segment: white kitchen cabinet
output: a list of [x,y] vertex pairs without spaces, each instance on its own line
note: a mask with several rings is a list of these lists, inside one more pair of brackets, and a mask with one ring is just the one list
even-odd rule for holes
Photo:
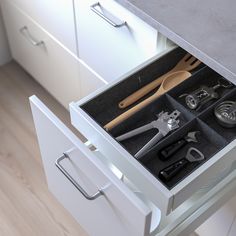
[[[145,62],[123,77],[109,84],[78,102],[74,102],[70,104],[72,124],[93,144],[105,159],[102,159],[95,155],[82,143],[34,96],[30,98],[35,123],[45,170],[47,177],[49,188],[64,206],[91,235],[114,235],[109,226],[117,228],[116,233],[124,235],[163,236],[167,235],[174,236],[187,236],[210,216],[234,194],[236,189],[235,160],[235,138],[232,133],[230,140],[226,140],[223,133],[219,134],[213,127],[207,127],[203,116],[195,118],[187,112],[183,106],[179,105],[167,96],[173,96],[173,90],[167,95],[161,98],[160,104],[173,106],[173,103],[189,120],[184,127],[187,129],[196,127],[200,128],[205,141],[201,151],[208,155],[211,149],[211,157],[171,187],[165,186],[141,160],[137,160],[118,142],[114,138],[114,133],[103,130],[101,120],[106,114],[111,113],[111,109],[117,101],[116,92],[126,93],[121,85],[126,83],[126,88],[131,88],[138,76],[147,73],[160,73],[170,69],[168,63],[173,64],[185,53],[182,49],[177,48],[172,50],[168,50],[162,55]],[[185,87],[189,84],[193,85],[192,81],[198,81],[198,75],[207,76],[209,80],[217,74],[204,66],[193,78],[185,83]],[[92,200],[86,199],[86,193],[93,195],[108,182],[112,184],[104,191],[104,195]],[[103,219],[111,219],[106,228],[99,228],[99,224],[103,226],[104,220],[99,219],[99,206],[103,206]],[[120,173],[119,178],[107,168],[107,162],[112,164],[117,172]],[[172,136],[178,137],[184,133],[178,131]],[[226,96],[231,98],[235,93],[235,89]],[[59,161],[61,165],[59,169],[55,166]],[[138,221],[136,228],[132,225]],[[91,219],[91,224],[85,219]],[[90,74],[95,76],[91,69]],[[46,140],[45,135],[51,140]],[[111,194],[116,192],[116,197]],[[150,75],[150,79],[155,77]],[[95,114],[100,114],[100,118]]]
[[73,7],[73,0],[39,0],[41,1],[35,0],[8,0],[14,3],[24,12],[29,16],[36,22],[48,33],[56,40],[61,43],[61,45],[68,49],[75,55],[77,54],[76,47],[76,42],[75,27]]
[[76,24],[78,39],[78,52],[79,58],[83,61],[107,82],[110,82],[123,75],[150,58],[166,49],[169,45],[166,39],[153,28],[147,24],[113,0],[102,0],[98,2],[93,0],[83,1],[85,0],[75,0]]
[[[129,71],[136,66],[162,51],[170,46],[165,37],[161,36],[157,31],[123,8],[113,1],[101,2],[106,5],[113,15],[117,12],[121,16],[128,20],[126,25],[121,28],[113,27],[102,19],[87,6],[93,2],[87,1],[75,2],[75,9],[81,19],[76,19],[76,23],[77,29],[75,29],[75,16],[73,10],[73,1],[37,1],[17,0],[3,1],[4,13],[4,19],[7,30],[9,42],[13,58],[61,103],[67,108],[70,101],[79,99],[91,93]],[[94,26],[93,31],[85,30],[85,25],[90,24],[86,17],[91,17],[93,22],[99,26]],[[94,37],[97,32],[100,39],[97,36],[96,43]],[[81,50],[77,51],[77,42]],[[80,41],[75,40],[81,36]],[[105,55],[102,50],[106,51]],[[80,60],[77,59],[79,54]],[[103,72],[108,73],[107,76]]]
[[77,58],[71,53],[59,44],[56,43],[47,33],[43,28],[27,16],[16,6],[6,0],[2,2],[4,18],[11,50],[13,58],[43,86],[62,104],[67,108],[69,103],[72,100],[81,98],[79,80],[79,68]]
[[[17,61],[62,104],[67,107],[70,101],[71,123],[83,134],[97,150],[92,151],[84,144],[47,108],[34,96],[30,98],[33,115],[49,189],[59,201],[74,217],[90,235],[99,236],[121,235],[160,236],[186,236],[202,223],[230,198],[234,195],[236,190],[235,159],[236,142],[234,129],[231,133],[217,128],[210,116],[202,114],[196,117],[174,99],[175,93],[171,92],[162,97],[161,102],[151,107],[142,117],[161,106],[176,107],[184,114],[185,128],[198,127],[205,136],[205,146],[202,151],[211,154],[209,159],[171,186],[164,184],[153,171],[152,167],[143,159],[139,160],[122,144],[115,140],[115,134],[102,128],[113,116],[112,109],[115,111],[120,94],[127,95],[154,79],[160,74],[168,70],[176,55],[183,53],[181,49],[174,49],[171,43],[154,29],[114,1],[102,0],[98,2],[91,0],[86,1],[72,0],[48,1],[2,0],[4,17],[13,58]],[[200,73],[206,73],[208,82],[212,80],[209,74],[217,75],[204,67]],[[236,88],[234,91],[227,94],[225,98],[236,99]],[[128,122],[124,127],[131,127],[139,120],[135,118],[132,122]],[[170,137],[177,137],[184,134],[178,131]],[[155,148],[149,154],[153,160]],[[209,106],[207,115],[214,107]],[[184,87],[195,86],[194,82]]]

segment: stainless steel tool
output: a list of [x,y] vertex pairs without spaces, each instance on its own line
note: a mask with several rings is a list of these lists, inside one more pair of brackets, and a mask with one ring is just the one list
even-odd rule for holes
[[158,133],[135,154],[135,158],[139,158],[143,155],[154,145],[161,139],[166,136],[169,132],[178,128],[179,128],[179,120],[177,120],[178,116],[179,118],[180,112],[176,110],[169,114],[167,113],[169,112],[162,112],[158,114],[158,118],[155,120],[145,125],[133,130],[126,133],[116,138],[117,141],[122,141],[133,137],[137,135],[145,132],[151,129],[158,129]]
[[216,106],[214,113],[217,119],[218,123],[224,127],[229,128],[236,127],[236,102],[232,101],[225,101]]
[[158,153],[158,157],[162,160],[164,161],[169,159],[174,154],[183,147],[189,143],[194,142],[198,142],[197,135],[198,134],[200,134],[200,131],[191,131],[193,132],[188,132],[183,138],[179,139],[176,141],[162,148]]
[[233,86],[234,85],[230,82],[222,78],[220,78],[215,86],[211,87],[203,85],[198,89],[188,94],[183,94],[178,97],[182,98],[180,97],[185,97],[185,102],[188,107],[192,110],[200,110],[202,106],[212,100],[219,98],[219,94],[215,91],[220,87],[225,88],[229,88]]
[[204,156],[198,149],[191,147],[187,152],[186,156],[180,160],[172,164],[160,171],[159,176],[162,180],[167,181],[168,181],[171,179],[181,171],[184,167],[190,163],[195,162],[199,162],[204,160],[205,158]]

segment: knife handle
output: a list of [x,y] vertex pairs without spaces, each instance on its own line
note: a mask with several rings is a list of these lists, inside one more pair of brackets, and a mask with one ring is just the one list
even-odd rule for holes
[[167,160],[180,149],[188,143],[184,138],[183,138],[161,149],[158,153],[158,157],[162,160],[164,161]]
[[172,164],[160,171],[159,176],[162,180],[167,181],[168,181],[174,177],[176,175],[188,164],[188,160],[187,160],[184,158]]

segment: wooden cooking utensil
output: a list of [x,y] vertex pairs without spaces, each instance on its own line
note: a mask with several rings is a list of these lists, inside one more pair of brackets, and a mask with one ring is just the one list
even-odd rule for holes
[[125,108],[137,101],[144,96],[156,88],[161,84],[163,80],[171,74],[178,71],[184,71],[182,70],[189,71],[190,71],[196,68],[201,62],[190,54],[188,52],[176,65],[175,67],[165,74],[158,78],[153,81],[135,92],[123,100],[119,103],[119,108]]
[[171,89],[179,84],[191,76],[191,73],[187,71],[179,71],[172,73],[162,81],[162,83],[158,90],[151,96],[146,99],[130,109],[125,112],[114,119],[104,126],[105,130],[109,130],[116,126],[130,117],[136,113],[140,110],[148,105],[155,100],[160,96]]

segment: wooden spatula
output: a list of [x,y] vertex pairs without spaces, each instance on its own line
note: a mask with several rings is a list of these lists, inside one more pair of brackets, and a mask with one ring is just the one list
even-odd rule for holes
[[116,126],[130,117],[136,113],[140,110],[148,105],[159,97],[163,94],[179,84],[191,76],[191,73],[187,71],[178,71],[173,73],[172,73],[162,81],[162,83],[159,89],[151,96],[138,104],[127,111],[120,115],[110,122],[103,127],[107,130],[109,130]]
[[178,71],[184,71],[182,70],[189,71],[190,71],[196,68],[201,62],[202,61],[200,61],[190,54],[188,53],[177,63],[175,67],[165,74],[158,78],[153,81],[135,92],[120,102],[119,105],[120,108],[125,108],[137,101],[144,96],[156,88],[161,84],[163,80],[171,74]]

